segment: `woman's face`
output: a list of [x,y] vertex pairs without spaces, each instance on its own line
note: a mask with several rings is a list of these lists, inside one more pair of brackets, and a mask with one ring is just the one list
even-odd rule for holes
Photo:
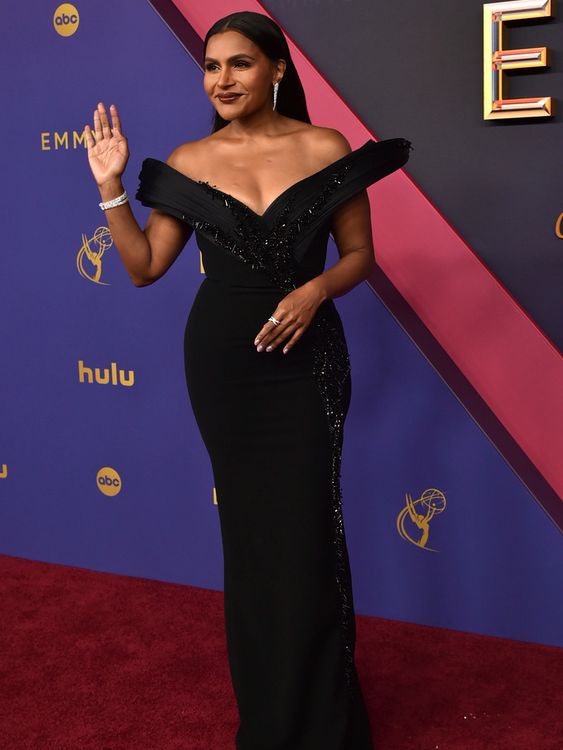
[[[272,85],[276,80],[280,80],[285,67],[285,61],[281,59],[277,66],[248,38],[234,29],[212,35],[208,41],[204,63],[204,88],[213,105],[224,119],[229,120],[253,113],[267,104],[272,107]],[[238,94],[231,101],[221,100],[218,95]]]

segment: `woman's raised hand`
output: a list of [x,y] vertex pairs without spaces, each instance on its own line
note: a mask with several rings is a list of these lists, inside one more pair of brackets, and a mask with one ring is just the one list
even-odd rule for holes
[[129,157],[127,138],[121,132],[121,127],[119,115],[116,107],[113,103],[110,107],[112,122],[111,130],[105,105],[100,101],[94,113],[94,128],[95,138],[89,125],[85,125],[85,132],[89,164],[98,186],[105,184],[120,178],[124,171]]

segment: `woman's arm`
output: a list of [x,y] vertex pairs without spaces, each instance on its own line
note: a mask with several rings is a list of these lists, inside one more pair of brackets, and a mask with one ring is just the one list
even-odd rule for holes
[[[338,297],[346,293],[362,281],[368,278],[376,265],[374,255],[369,198],[365,189],[350,198],[335,210],[331,217],[331,231],[341,259],[329,269],[306,283],[319,297],[321,302],[328,298]],[[329,163],[349,153],[352,149],[345,136],[335,129],[327,129],[327,138],[323,138],[324,159]]]
[[[132,282],[137,286],[144,286],[153,283],[165,273],[180,253],[193,231],[192,227],[180,220],[156,209],[152,210],[144,230],[140,228],[128,202],[105,210],[105,215],[112,238]],[[121,134],[120,117],[114,104],[111,108],[113,129],[110,126],[105,107],[101,101],[94,113],[95,140],[89,125],[85,125],[85,131],[89,163],[100,192],[103,203],[122,194],[124,190],[121,178],[129,156],[127,138]],[[174,166],[176,157],[174,151],[169,158],[169,163]]]
[[322,301],[343,295],[370,276],[376,265],[372,234],[370,205],[367,193],[365,189],[350,198],[337,209],[331,218],[331,231],[337,246],[340,258],[332,267],[308,282],[317,289]]
[[[151,284],[163,276],[177,258],[193,232],[192,227],[186,223],[157,209],[151,210],[144,229],[140,228],[128,202],[105,210],[106,220],[115,244],[129,276],[134,284],[139,287]],[[124,190],[120,178],[99,186],[102,201],[107,201],[121,194]]]

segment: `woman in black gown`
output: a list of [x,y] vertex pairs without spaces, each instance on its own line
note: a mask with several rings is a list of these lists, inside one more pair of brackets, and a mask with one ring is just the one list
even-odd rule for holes
[[[153,209],[144,231],[137,224],[124,196],[105,208],[114,241],[135,285],[151,284],[168,269],[194,230],[206,272],[195,298],[185,328],[185,371],[190,401],[212,464],[223,544],[225,621],[229,664],[240,716],[236,750],[369,750],[373,748],[369,722],[354,662],[355,632],[353,595],[341,505],[340,470],[344,422],[351,397],[350,363],[342,323],[332,300],[368,277],[374,262],[366,187],[402,166],[407,161],[411,142],[402,138],[368,142],[354,151],[336,130],[311,126],[302,89],[283,32],[265,15],[241,11],[219,20],[209,31],[204,42],[206,91],[216,109],[213,133],[205,139],[177,147],[166,162],[150,157],[143,161],[136,198]],[[128,156],[116,108],[112,105],[113,135],[102,103],[94,115],[96,143],[86,125],[89,161],[105,202],[124,193],[120,178]],[[332,230],[342,259],[324,273],[328,236]],[[231,91],[240,95],[231,103],[218,100],[217,93]],[[275,196],[270,202],[247,198],[267,194]]]

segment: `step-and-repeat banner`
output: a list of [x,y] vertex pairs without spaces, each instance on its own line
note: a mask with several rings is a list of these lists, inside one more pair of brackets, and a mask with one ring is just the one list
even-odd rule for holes
[[[357,613],[563,646],[561,467],[554,459],[561,428],[561,236],[563,138],[554,93],[562,90],[562,72],[552,67],[551,49],[562,42],[561,23],[548,2],[530,4],[509,29],[510,49],[527,48],[530,66],[543,67],[542,75],[507,76],[525,58],[501,49],[502,12],[517,4],[468,2],[419,4],[410,0],[397,8],[365,2],[248,3],[94,2],[59,5],[36,1],[4,8],[1,71],[4,96],[2,201],[5,227],[0,278],[1,349],[0,554],[221,590],[224,564],[211,466],[189,404],[184,374],[183,339],[187,315],[205,272],[194,235],[167,273],[153,285],[137,288],[130,281],[98,204],[100,196],[88,165],[84,132],[99,101],[118,105],[131,156],[122,180],[141,228],[151,211],[134,200],[140,166],[146,156],[164,159],[179,144],[211,133],[213,109],[202,87],[201,39],[213,21],[233,10],[268,12],[284,28],[303,79],[314,124],[340,128],[357,147],[369,138],[407,137],[415,146],[405,170],[370,188],[378,274],[336,301],[344,323],[352,361],[353,397],[346,425],[342,472],[343,502]],[[450,331],[462,313],[470,316],[455,336]],[[327,268],[339,257],[331,238]],[[504,109],[487,106],[500,99],[509,102]],[[401,215],[390,232],[388,217]]]

